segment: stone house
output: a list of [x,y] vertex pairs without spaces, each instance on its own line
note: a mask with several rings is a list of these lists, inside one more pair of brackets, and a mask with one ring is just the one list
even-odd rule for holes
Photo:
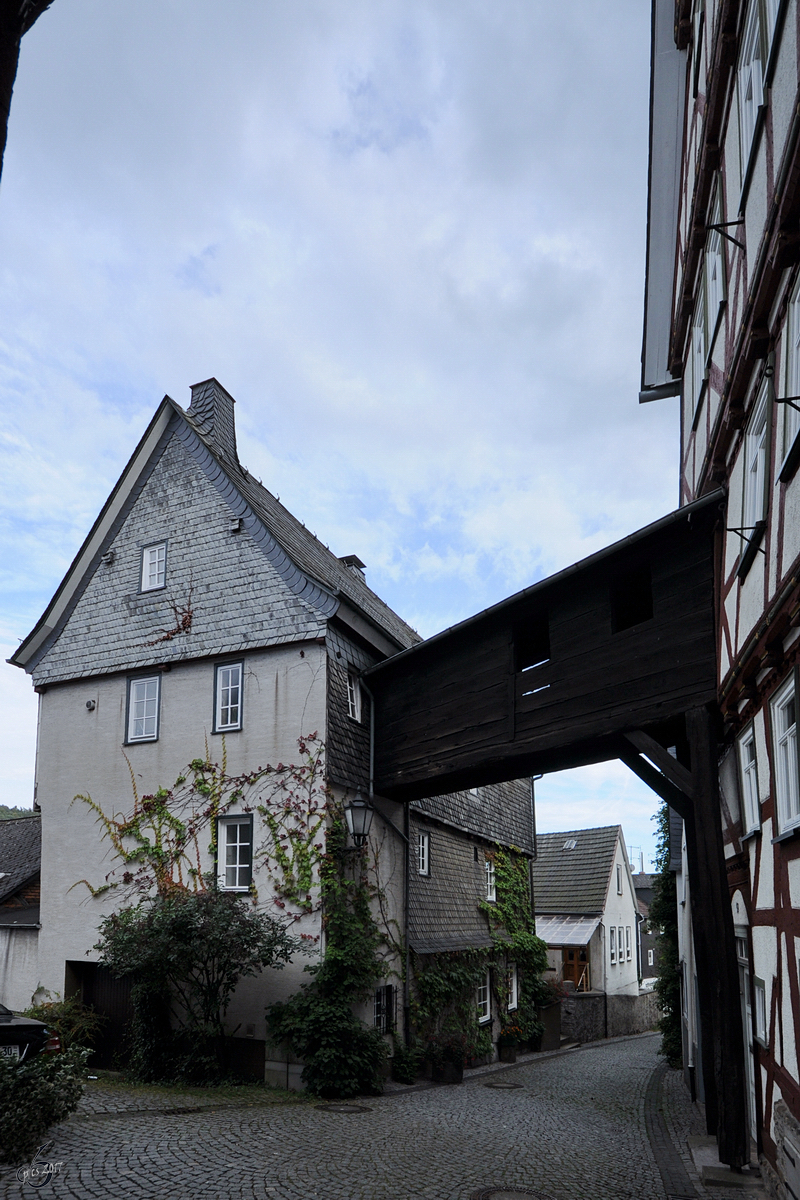
[[[9,661],[28,671],[40,700],[34,802],[41,815],[41,914],[34,944],[12,969],[0,970],[0,999],[11,1008],[24,1007],[38,986],[54,993],[79,993],[106,1013],[114,1030],[124,1025],[126,990],[97,964],[95,945],[99,918],[118,903],[113,892],[94,899],[79,881],[101,884],[115,860],[90,807],[72,798],[86,794],[106,812],[130,812],[132,776],[141,795],[171,784],[193,758],[225,759],[228,775],[297,760],[299,737],[316,732],[325,745],[325,779],[341,802],[370,791],[370,706],[359,676],[364,669],[421,640],[368,586],[362,561],[353,554],[338,558],[241,465],[237,455],[233,397],[213,378],[194,386],[188,411],[165,397],[43,616]],[[528,782],[425,802],[409,808],[377,798],[370,840],[377,879],[385,894],[383,918],[408,941],[462,936],[463,906],[446,914],[425,900],[461,856],[471,887],[486,869],[486,850],[497,838],[531,849],[532,809]],[[296,1084],[301,1068],[267,1045],[264,1008],[296,991],[310,958],[304,955],[286,967],[241,982],[226,1017],[250,1072],[277,1083]],[[267,833],[258,815],[240,805],[219,820],[217,863],[203,850],[202,869],[216,875],[218,887],[246,895],[258,883],[260,903],[274,913],[275,895],[254,877],[254,861]],[[388,1032],[407,1027],[408,992],[402,988],[403,963],[390,955],[395,984],[382,986],[360,1015]],[[325,947],[320,913],[305,912],[294,927],[320,954]],[[418,869],[426,845],[427,871]]]

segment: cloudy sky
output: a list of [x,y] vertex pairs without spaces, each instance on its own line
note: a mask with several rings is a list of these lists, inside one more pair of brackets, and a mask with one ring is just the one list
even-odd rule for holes
[[[336,554],[359,553],[373,587],[426,636],[607,544],[675,507],[677,492],[677,403],[637,404],[644,263],[650,7],[641,0],[617,0],[612,14],[596,0],[292,0],[136,0],[57,0],[23,41],[0,195],[0,513],[3,659],[33,627],[165,391],[187,406],[190,384],[213,374],[236,396],[240,457]],[[622,821],[629,844],[650,846],[653,796],[622,767],[608,765],[544,779],[538,787],[541,830]],[[30,804],[36,709],[28,679],[14,667],[0,668],[0,802]]]

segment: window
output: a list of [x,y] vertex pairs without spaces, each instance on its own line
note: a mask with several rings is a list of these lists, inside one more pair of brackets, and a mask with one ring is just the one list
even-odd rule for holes
[[625,961],[624,940],[624,932],[623,927],[618,927],[617,934],[617,946],[618,962],[620,965]]
[[745,463],[743,522],[743,532],[745,537],[752,536],[758,525],[764,518],[766,506],[767,407],[767,395],[768,381],[765,379],[761,387],[755,410],[747,428],[744,447]]
[[652,967],[654,964],[654,950],[649,948],[648,952],[648,966]]
[[778,823],[781,832],[800,824],[800,797],[798,785],[798,760],[795,680],[794,673],[771,701],[772,731]]
[[496,901],[496,890],[495,863],[488,857],[485,861],[486,900],[492,902]]
[[509,963],[507,969],[507,1007],[509,1011],[517,1009],[518,1005],[518,972],[516,963]]
[[[707,317],[707,326],[710,343],[713,340],[717,327],[721,306],[725,299],[724,259],[722,245],[722,235],[718,229],[713,229],[708,232],[704,263]],[[720,194],[720,187],[718,183],[712,202],[709,207],[707,225],[720,225],[722,221]]]
[[612,965],[616,965],[617,960],[616,949],[616,928],[612,926],[609,929],[609,941],[610,963]]
[[738,71],[737,86],[742,172],[744,177],[749,162],[759,109],[763,104],[763,57],[759,0],[751,0],[744,28]]
[[157,740],[159,731],[160,676],[132,679],[128,682],[128,707],[127,742],[152,741]]
[[690,340],[691,396],[693,414],[697,412],[704,389],[706,377],[706,363],[708,351],[706,312],[705,278],[701,276],[692,324]]
[[382,1034],[392,1033],[395,1024],[394,1015],[394,1004],[395,990],[393,984],[386,984],[377,988],[374,994],[373,1019],[373,1025]]
[[754,976],[755,1020],[756,1030],[755,1034],[756,1038],[761,1044],[766,1046],[767,1042],[766,1017],[766,990],[764,981]]
[[359,680],[354,673],[348,671],[347,685],[348,707],[348,713],[349,717],[356,721],[361,722],[361,692]]
[[625,940],[626,960],[630,962],[632,958],[631,935],[631,927],[625,927]]
[[[800,279],[797,284],[789,307],[785,333],[786,347],[785,397],[800,397]],[[800,411],[789,404],[783,404],[783,434],[782,459],[786,458],[800,429]],[[793,402],[800,405],[799,400]]]
[[616,882],[617,894],[621,895],[623,894],[622,877],[622,867],[619,863],[616,866]]
[[241,816],[220,818],[218,825],[218,884],[221,890],[232,891],[247,891],[252,881],[252,851],[253,831],[252,816]]
[[487,971],[482,980],[478,985],[476,1002],[478,1023],[483,1024],[491,1021],[491,1002],[490,973]]
[[426,876],[430,874],[430,835],[426,832],[419,832],[418,837],[417,849],[418,855],[417,864],[418,874]]
[[758,790],[756,747],[754,730],[752,726],[739,739],[739,758],[742,782],[743,804],[743,825],[745,834],[760,827],[760,806]]
[[215,699],[214,732],[221,732],[242,729],[242,687],[243,663],[217,665],[215,675]]
[[142,592],[165,587],[166,541],[144,548],[142,554],[141,587]]

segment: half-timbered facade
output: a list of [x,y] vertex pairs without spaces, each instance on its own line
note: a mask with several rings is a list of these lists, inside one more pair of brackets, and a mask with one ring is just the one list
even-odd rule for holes
[[[684,505],[723,485],[727,498],[717,557],[717,699],[724,725],[724,752],[720,767],[721,812],[740,981],[751,1135],[762,1153],[771,1188],[780,1197],[800,1195],[800,1075],[797,1040],[800,1023],[800,776],[796,719],[800,654],[800,317],[800,5],[790,0],[654,0],[653,15],[648,253],[641,401],[678,396],[681,428],[681,500]],[[684,1001],[685,1028],[695,1029],[691,994]],[[691,947],[684,946],[686,978],[691,979]],[[689,889],[698,885],[688,862]]]

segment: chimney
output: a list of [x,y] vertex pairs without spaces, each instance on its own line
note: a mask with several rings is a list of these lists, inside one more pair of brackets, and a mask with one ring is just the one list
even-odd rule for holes
[[213,444],[214,448],[224,460],[233,463],[238,463],[235,432],[234,409],[234,399],[214,377],[191,386],[191,402],[188,412],[195,420],[203,433]]

